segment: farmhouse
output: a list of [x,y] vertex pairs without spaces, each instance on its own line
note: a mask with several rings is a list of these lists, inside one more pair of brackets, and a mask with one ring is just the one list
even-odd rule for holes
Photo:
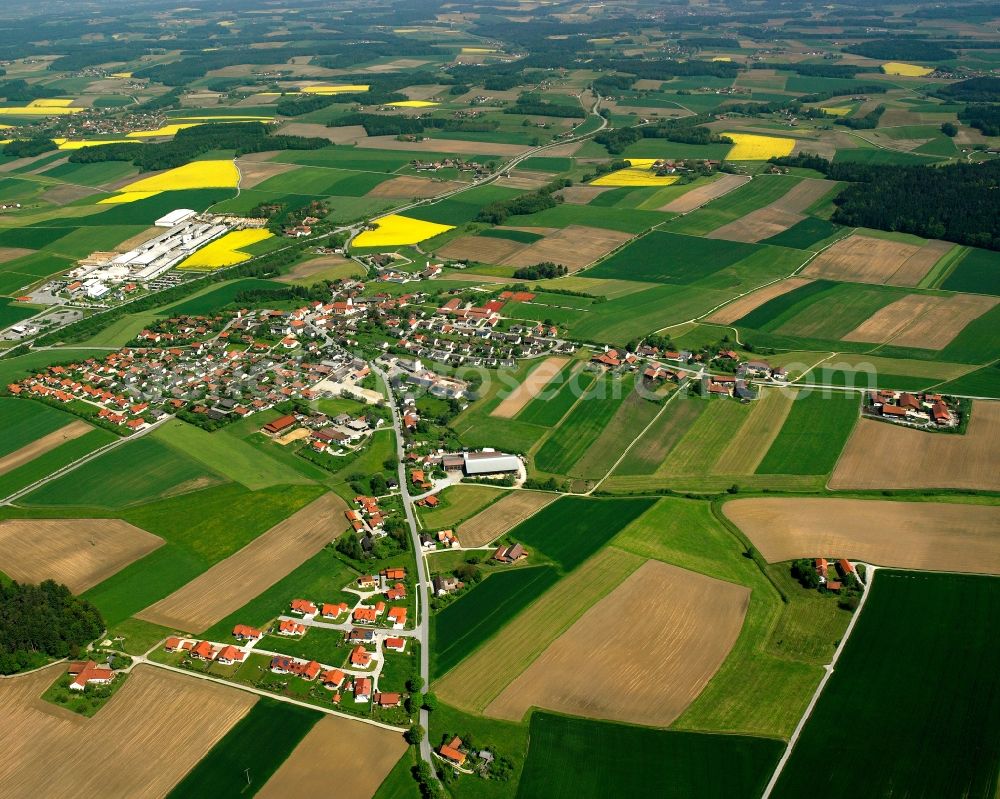
[[297,423],[296,417],[292,415],[284,415],[264,425],[263,430],[264,433],[273,437],[286,432]]
[[367,702],[371,700],[372,688],[371,680],[366,677],[362,677],[355,680],[353,689],[356,703]]
[[529,553],[519,542],[511,545],[501,545],[495,552],[492,560],[503,563],[512,563],[528,557]]
[[440,745],[438,752],[441,757],[461,767],[466,762],[466,755],[459,750],[463,743],[460,737],[455,736],[449,743]]
[[88,685],[108,685],[113,681],[115,674],[113,670],[103,667],[99,667],[93,660],[71,663],[67,669],[67,673],[74,676],[74,680],[70,684],[69,689],[83,692]]

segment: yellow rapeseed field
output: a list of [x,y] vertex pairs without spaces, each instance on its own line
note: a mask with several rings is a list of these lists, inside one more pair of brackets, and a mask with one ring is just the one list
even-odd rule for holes
[[470,47],[461,47],[461,53],[466,54],[489,54],[498,52],[498,50],[494,48]]
[[86,109],[58,106],[44,106],[31,104],[27,106],[4,107],[0,107],[0,116],[50,116],[72,114],[80,113]]
[[213,270],[243,262],[252,257],[247,253],[242,251],[243,248],[272,237],[270,231],[258,229],[249,229],[229,232],[194,253],[178,265],[178,269],[204,269]]
[[234,163],[228,160],[209,160],[193,162],[167,171],[163,173],[138,180],[124,187],[119,194],[101,200],[99,204],[110,204],[125,203],[151,196],[162,191],[213,188],[236,188],[239,182],[239,173]]
[[899,62],[889,62],[882,65],[882,68],[885,74],[913,77],[922,77],[930,74],[934,71],[933,69],[911,64]]
[[373,231],[364,231],[352,241],[355,247],[375,247],[409,245],[418,243],[432,237],[453,229],[453,226],[440,224],[414,219],[400,215],[392,214],[376,221],[377,229]]
[[370,85],[367,84],[361,85],[317,85],[304,87],[301,91],[305,93],[326,94],[356,93],[369,91]]
[[845,116],[853,110],[853,106],[837,106],[833,107],[821,107],[821,110],[830,115],[837,116]]
[[134,144],[129,140],[118,139],[116,140],[64,140],[60,142],[56,142],[59,150],[74,150],[86,147],[125,143]]
[[629,167],[604,175],[592,181],[590,185],[617,187],[636,187],[651,186],[660,187],[670,185],[680,180],[676,175],[658,176],[652,168],[657,159],[647,158],[628,158]]
[[387,106],[403,108],[421,108],[437,106],[441,103],[431,101],[417,100],[406,100],[408,101],[403,101],[387,103]]
[[130,138],[165,137],[174,135],[181,130],[197,126],[204,123],[196,122],[182,123],[169,124],[154,130],[142,131],[133,131],[125,135]]
[[128,79],[132,77],[134,73],[126,71],[127,72],[121,72],[111,73],[109,77],[123,79]]
[[154,196],[160,193],[159,191],[125,191],[105,198],[99,201],[98,204],[122,204],[144,199]]
[[710,59],[714,62],[731,62],[732,58],[728,56],[717,56]]
[[753,134],[725,132],[720,135],[728,137],[734,141],[734,145],[726,156],[727,160],[736,161],[764,161],[773,157],[786,156],[791,154],[795,144],[795,140],[783,138]]
[[73,99],[68,99],[49,98],[45,99],[39,99],[32,101],[29,105],[33,107],[47,107],[52,108],[67,107],[71,106],[74,101]]

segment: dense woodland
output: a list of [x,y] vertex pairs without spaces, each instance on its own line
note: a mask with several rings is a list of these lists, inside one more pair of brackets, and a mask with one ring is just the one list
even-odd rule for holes
[[939,167],[833,163],[819,156],[804,154],[771,160],[778,165],[816,169],[833,180],[844,181],[850,184],[834,201],[837,207],[831,219],[838,224],[910,233],[928,238],[937,238],[977,247],[1000,250],[1000,161],[977,164],[956,164]]
[[13,583],[0,585],[0,673],[9,674],[39,665],[47,657],[58,658],[77,655],[80,650],[104,631],[104,622],[99,612],[89,601],[73,596],[66,586],[50,580],[37,585]]
[[178,131],[172,140],[161,143],[126,143],[82,148],[73,152],[69,160],[76,163],[91,163],[107,161],[131,161],[144,172],[178,167],[191,162],[201,154],[214,150],[235,150],[236,155],[272,150],[304,150],[319,149],[331,145],[326,138],[273,135],[266,126],[259,122],[240,123],[209,123]]

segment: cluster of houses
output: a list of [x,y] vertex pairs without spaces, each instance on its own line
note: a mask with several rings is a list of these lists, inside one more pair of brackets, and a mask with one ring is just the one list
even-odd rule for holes
[[359,509],[349,509],[345,511],[345,515],[355,533],[363,536],[372,535],[383,535],[385,522],[387,514],[379,505],[379,501],[376,497],[358,496],[354,499]]
[[[263,343],[242,348],[233,346],[236,321],[215,337],[186,347],[128,347],[106,355],[48,367],[6,387],[11,395],[36,397],[67,403],[78,400],[95,408],[97,416],[135,431],[167,414],[187,410],[214,422],[244,417],[291,399],[309,400],[343,393],[341,380],[355,380],[367,373],[367,364],[334,352],[323,352],[318,346],[314,357],[305,353],[285,354]],[[192,326],[189,321],[178,322],[178,334]],[[194,325],[195,333],[202,327],[208,333],[208,325]]]
[[876,390],[868,393],[865,408],[866,414],[910,426],[939,428],[957,426],[960,420],[960,415],[957,409],[949,405],[949,399],[937,393],[915,393],[887,390]]
[[461,172],[472,172],[474,177],[485,177],[492,173],[491,167],[485,164],[450,157],[446,157],[438,160],[428,161],[413,159],[409,165],[414,171],[423,172],[434,172],[448,168],[454,168]]
[[[464,397],[469,389],[469,383],[458,378],[442,375],[425,368],[419,359],[408,359],[392,357],[379,357],[379,363],[389,368],[390,383],[394,389],[409,386],[424,390],[430,395],[441,399],[458,400]],[[412,424],[415,428],[416,419]]]
[[455,549],[460,548],[461,544],[454,530],[452,529],[445,529],[434,533],[424,532],[420,534],[421,547],[424,552],[433,551],[439,548],[448,549]]
[[[242,649],[233,645],[218,645],[206,640],[198,640],[171,636],[166,639],[164,649],[167,653],[179,652],[186,653],[191,659],[228,666],[242,664],[246,657],[246,652]],[[259,638],[261,633],[252,638]]]
[[308,414],[300,413],[285,414],[265,424],[261,429],[262,433],[283,443],[306,438],[311,449],[317,453],[330,452],[338,453],[350,449],[355,449],[376,429],[384,425],[384,420],[380,418],[374,420],[374,428],[366,416],[355,416],[345,413],[332,417],[320,412]]

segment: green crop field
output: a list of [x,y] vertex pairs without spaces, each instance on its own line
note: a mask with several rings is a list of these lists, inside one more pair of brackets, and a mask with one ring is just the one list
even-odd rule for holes
[[565,368],[555,376],[544,387],[545,392],[555,391],[550,397],[538,396],[531,400],[517,416],[518,421],[550,428],[556,426],[574,404],[591,386],[595,378],[594,372],[578,371],[572,374]]
[[804,249],[812,249],[814,245],[822,242],[845,229],[826,220],[813,217],[808,217],[780,233],[763,240],[767,244]]
[[936,156],[920,156],[897,150],[863,148],[864,149],[838,149],[834,158],[834,163],[857,163],[883,165],[930,165],[944,159]]
[[[260,789],[293,751],[298,744],[323,716],[321,712],[268,698],[262,697],[238,723],[224,736],[168,795],[172,799],[184,799],[196,795],[210,795],[219,797],[252,796]],[[246,787],[244,774],[248,769],[251,776],[250,788]]]
[[35,315],[39,309],[14,304],[14,300],[3,297],[0,297],[0,330]]
[[501,489],[486,485],[454,485],[446,488],[437,495],[441,505],[431,510],[420,509],[419,514],[423,528],[434,530],[456,526],[505,494]]
[[528,755],[517,794],[518,799],[533,799],[540,796],[571,799],[601,799],[609,795],[655,796],[664,799],[713,799],[755,799],[760,796],[783,750],[783,742],[771,739],[662,730],[571,717],[536,711],[531,716]]
[[530,215],[511,216],[507,221],[508,225],[563,228],[569,225],[581,225],[620,231],[628,233],[640,233],[670,218],[669,214],[625,208],[602,208],[585,205],[562,204]]
[[23,504],[49,507],[72,506],[120,508],[223,482],[225,478],[193,459],[147,436],[124,444],[79,467],[68,474],[42,486],[22,499]]
[[260,627],[286,611],[292,598],[299,597],[313,597],[316,601],[336,603],[340,601],[355,602],[346,595],[342,595],[342,588],[353,582],[358,575],[333,554],[332,548],[328,547],[320,551],[241,608],[203,632],[204,637],[217,641],[229,641],[234,625],[239,623]]
[[233,303],[237,294],[244,291],[268,289],[280,289],[287,288],[286,284],[274,281],[252,278],[248,278],[222,284],[206,292],[194,296],[165,307],[159,311],[161,315],[175,315],[180,314],[203,315],[216,311]]
[[697,399],[693,400],[686,395],[679,395],[670,400],[670,406],[660,415],[652,426],[638,440],[614,472],[615,475],[650,475],[656,472],[667,456],[711,404]]
[[7,397],[0,397],[0,424],[3,428],[4,434],[0,443],[0,457],[7,455],[60,428],[76,420],[76,417],[44,404],[30,400]]
[[816,300],[817,296],[840,285],[832,281],[816,280],[765,302],[735,322],[738,326],[761,330],[770,330]]
[[826,397],[822,391],[806,394],[800,394],[794,402],[785,422],[757,470],[757,474],[823,475],[831,472],[859,416],[858,394],[831,392]]
[[758,249],[758,245],[715,239],[709,239],[658,231],[654,231],[629,244],[587,272],[587,277],[639,280],[637,281],[686,284],[694,282],[749,256]]
[[972,248],[964,255],[944,281],[940,287],[946,290],[1000,295],[1000,253],[984,249]]
[[972,396],[993,397],[1000,397],[1000,365],[993,364],[948,382],[938,385],[937,389],[945,393],[952,393]]
[[[564,496],[543,508],[537,513],[514,528],[508,534],[512,539],[522,542],[529,550],[536,549],[554,561],[565,572],[571,571],[597,551],[619,531],[650,508],[655,502],[649,498],[629,498],[599,499],[586,497]],[[566,524],[569,519],[574,520],[572,524]]]
[[86,596],[98,607],[109,626],[113,626],[151,604],[161,599],[239,549],[322,494],[322,489],[310,486],[282,486],[251,492],[239,485],[230,483],[178,497],[174,497],[128,509],[119,515],[125,520],[164,539],[167,543],[86,592]]
[[483,207],[495,202],[506,200],[521,195],[522,191],[491,185],[487,185],[466,191],[453,198],[449,198],[437,203],[418,207],[405,212],[406,217],[443,224],[458,226],[474,220]]
[[634,382],[628,379],[620,381],[606,375],[592,386],[549,438],[544,441],[534,458],[536,468],[544,472],[555,474],[569,474],[573,466],[596,441],[628,395],[634,390]]
[[[1000,736],[996,736],[996,719],[1000,711],[1000,693],[996,689],[996,676],[1000,668],[1000,639],[983,633],[1000,614],[1000,585],[994,577],[881,570],[876,573],[863,612],[778,781],[775,797],[800,797],[805,784],[824,795],[842,785],[844,774],[865,774],[865,793],[870,796],[995,797],[1000,769]],[[844,734],[844,709],[849,709],[849,734]]]
[[541,234],[534,233],[527,231],[496,228],[490,228],[481,231],[478,235],[483,237],[504,239],[529,244],[544,238]]
[[63,443],[48,452],[37,457],[17,468],[0,475],[0,497],[4,497],[25,488],[107,444],[118,440],[118,436],[106,430],[95,428],[82,436]]
[[783,196],[794,186],[800,182],[800,178],[788,175],[774,176],[759,176],[741,187],[711,202],[699,209],[670,223],[668,227],[672,232],[694,235],[703,235],[769,204]]
[[211,433],[176,419],[160,427],[150,436],[200,463],[208,468],[242,484],[251,490],[255,490],[284,483],[297,483],[310,482],[307,478],[288,469],[280,462],[242,440],[221,431]]
[[519,612],[540,596],[560,579],[557,570],[548,564],[543,566],[496,571],[466,593],[432,617],[435,646],[432,651],[431,675],[432,679],[447,672],[484,642]]
[[766,324],[761,329],[783,336],[831,340],[845,336],[881,309],[906,296],[908,292],[904,289],[886,286],[849,283],[840,283],[826,292],[811,295],[811,302],[806,302],[793,306],[790,310]]

